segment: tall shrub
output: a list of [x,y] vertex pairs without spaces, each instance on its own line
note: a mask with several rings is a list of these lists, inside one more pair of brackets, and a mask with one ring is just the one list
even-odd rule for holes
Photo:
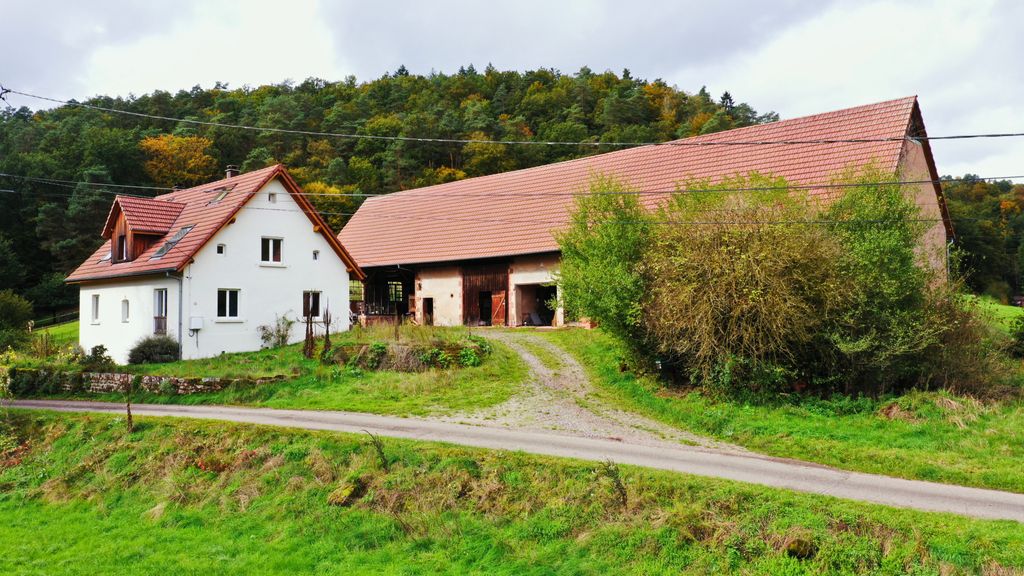
[[566,312],[573,317],[588,317],[635,349],[642,349],[647,336],[642,326],[643,300],[647,291],[639,266],[643,252],[650,242],[651,216],[630,188],[612,177],[594,177],[587,190],[578,195],[569,227],[557,236],[563,253],[558,280]]

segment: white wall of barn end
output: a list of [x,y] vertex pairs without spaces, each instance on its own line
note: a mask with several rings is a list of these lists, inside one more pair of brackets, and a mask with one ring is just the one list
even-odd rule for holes
[[[947,234],[933,184],[929,182],[915,185],[912,191],[915,202],[920,209],[920,217],[929,223],[919,250],[924,261],[939,271],[947,267]],[[903,156],[900,163],[899,176],[903,180],[930,181],[931,177],[922,143],[908,140],[904,145]]]
[[[106,347],[110,356],[118,363],[127,363],[128,352],[139,340],[154,333],[154,290],[166,288],[168,301],[167,334],[177,339],[178,281],[173,278],[148,276],[80,286],[80,305],[79,344],[88,353],[94,346],[101,345]],[[99,297],[99,316],[97,320],[92,320],[92,303],[94,294]],[[122,317],[122,303],[127,299],[129,314],[126,322]]]
[[[313,230],[313,225],[280,183],[275,179],[263,188],[240,210],[234,223],[225,226],[199,252],[184,274],[185,308],[185,337],[183,343],[183,358],[197,358],[213,356],[221,353],[256,350],[262,346],[258,326],[273,324],[278,315],[300,320],[304,291],[321,291],[321,308],[328,307],[332,315],[332,333],[349,330],[349,272],[324,237]],[[239,317],[235,319],[218,319],[217,314],[217,294],[219,289],[239,289]],[[261,264],[261,241],[263,237],[283,238],[281,265]],[[303,339],[304,329],[297,323],[291,331],[291,342]],[[201,321],[203,327],[196,331],[188,330],[192,323]],[[217,254],[217,244],[224,244],[225,254]],[[269,202],[270,193],[276,194],[276,203]]]
[[416,318],[419,323],[425,323],[423,300],[428,298],[433,299],[434,314],[433,319],[433,324],[439,326],[457,326],[463,323],[462,307],[463,303],[462,290],[462,279],[459,266],[426,267],[418,270],[415,278]]

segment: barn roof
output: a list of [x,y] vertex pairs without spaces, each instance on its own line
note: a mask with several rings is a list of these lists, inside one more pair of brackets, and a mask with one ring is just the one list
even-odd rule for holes
[[130,262],[111,263],[111,244],[108,228],[110,219],[103,229],[108,240],[77,268],[66,280],[71,283],[181,271],[198,251],[222,228],[232,220],[253,195],[275,178],[281,182],[352,273],[361,278],[363,273],[319,214],[302,194],[300,188],[281,164],[147,199],[116,196],[111,215],[118,209],[124,210],[130,226],[165,228],[160,239],[147,250]]
[[[846,169],[873,163],[885,172],[894,172],[899,165],[906,137],[919,113],[915,96],[680,140],[681,145],[648,145],[563,162],[399,192],[367,199],[338,236],[362,267],[425,263],[500,257],[558,251],[558,245],[552,233],[566,226],[576,193],[583,192],[594,175],[612,176],[635,190],[672,192],[681,184],[696,179],[718,180],[755,171],[782,177],[798,185],[828,184]],[[865,142],[774,144],[698,145],[704,143],[771,141],[849,140],[869,139]]]

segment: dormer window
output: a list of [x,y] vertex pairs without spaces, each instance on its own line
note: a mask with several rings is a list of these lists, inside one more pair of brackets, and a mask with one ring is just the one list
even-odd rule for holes
[[117,243],[117,261],[123,262],[128,260],[127,243],[127,239],[126,235],[122,234],[118,236]]

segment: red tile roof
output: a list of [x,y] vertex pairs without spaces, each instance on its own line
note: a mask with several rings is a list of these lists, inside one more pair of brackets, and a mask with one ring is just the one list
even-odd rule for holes
[[827,184],[848,167],[875,163],[880,170],[896,171],[916,104],[915,96],[890,101],[691,138],[685,142],[735,142],[826,139],[835,140],[896,138],[885,142],[708,146],[645,146],[581,158],[575,160],[389,194],[367,199],[338,236],[362,267],[451,261],[558,251],[553,232],[565,226],[574,202],[572,194],[582,191],[595,174],[613,176],[639,191],[671,191],[692,178],[715,180],[756,171],[783,177],[796,184]]
[[180,214],[185,207],[183,203],[152,198],[143,198],[120,195],[116,196],[103,231],[102,237],[109,238],[119,211],[124,213],[128,226],[134,233],[153,234],[165,234],[169,231]]
[[[301,189],[281,164],[187,189],[179,190],[150,199],[141,199],[118,196],[115,201],[125,212],[131,224],[133,216],[140,226],[167,226],[165,236],[132,261],[112,264],[108,257],[112,246],[109,239],[65,280],[73,283],[131,276],[181,271],[199,250],[224,226],[231,221],[253,195],[274,179],[279,179],[313,223],[316,230],[323,234],[339,257],[356,277],[362,278],[362,272],[319,214],[302,194]],[[166,254],[156,256],[161,247],[177,233],[187,226],[193,226]],[[173,220],[168,216],[176,206],[182,206]],[[229,191],[221,200],[215,200],[227,187]]]

